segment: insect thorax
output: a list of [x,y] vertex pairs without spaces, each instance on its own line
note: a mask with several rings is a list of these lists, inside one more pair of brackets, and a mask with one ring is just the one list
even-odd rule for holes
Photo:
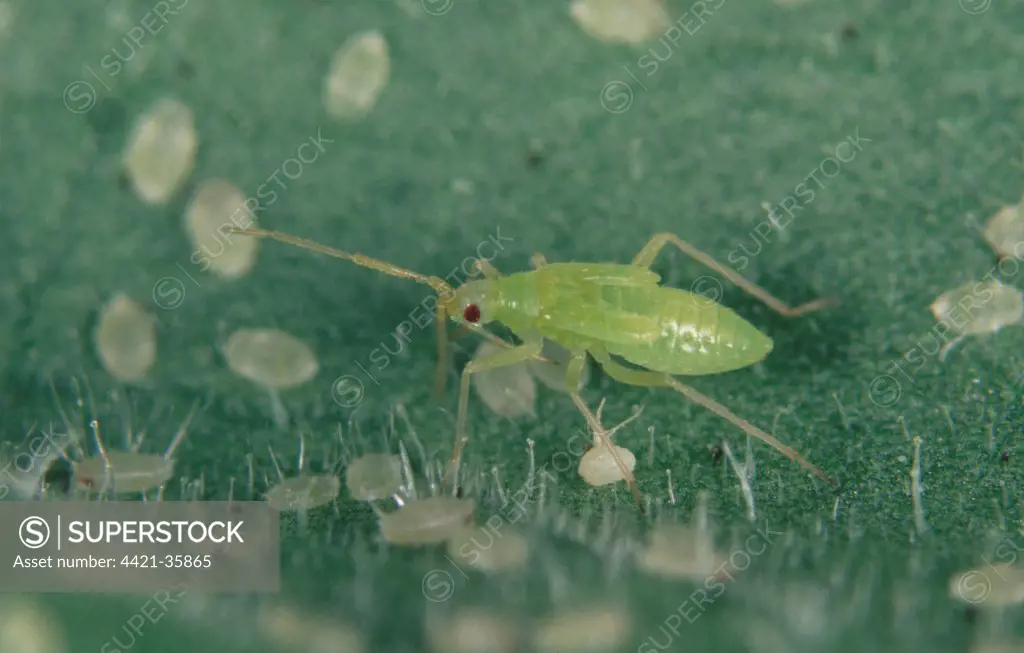
[[520,333],[534,327],[536,320],[542,312],[543,307],[537,287],[538,279],[535,272],[524,272],[498,278],[493,280],[488,303],[491,313],[486,319],[500,322],[515,332]]

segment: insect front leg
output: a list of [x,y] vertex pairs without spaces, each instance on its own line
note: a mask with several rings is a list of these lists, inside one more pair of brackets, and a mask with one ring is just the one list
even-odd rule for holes
[[641,251],[634,258],[631,264],[649,269],[657,256],[666,245],[672,244],[685,254],[707,267],[720,273],[744,291],[761,301],[775,311],[787,317],[793,317],[825,308],[837,304],[834,298],[822,298],[792,308],[769,293],[758,285],[746,279],[731,269],[724,266],[712,257],[671,233],[660,233],[652,237]]
[[456,438],[449,467],[445,475],[442,485],[447,485],[450,479],[453,483],[453,492],[457,483],[457,474],[461,459],[461,452],[469,438],[465,435],[470,387],[470,378],[473,373],[489,371],[526,361],[539,355],[542,349],[543,341],[536,339],[494,354],[470,361],[465,367],[462,372],[456,424]]
[[643,497],[638,488],[634,476],[622,460],[612,443],[608,433],[604,430],[600,422],[600,418],[592,413],[578,392],[582,377],[586,364],[587,354],[585,350],[577,350],[572,352],[572,356],[566,368],[566,390],[570,395],[577,408],[584,417],[594,434],[601,442],[601,446],[605,447],[621,472],[629,487],[634,500],[639,507],[643,510]]
[[438,297],[435,312],[437,359],[435,374],[434,394],[436,400],[440,400],[444,393],[448,360],[447,359],[448,338],[447,329],[446,304],[443,297]]
[[670,387],[690,400],[708,409],[738,427],[749,435],[770,445],[784,455],[834,486],[835,482],[793,449],[782,443],[775,438],[734,413],[713,399],[699,392],[690,386],[681,383],[669,374],[628,368],[613,361],[606,351],[597,351],[591,350],[591,354],[606,373],[615,380],[631,385],[646,387]]
[[[437,333],[437,363],[435,374],[434,395],[436,400],[440,400],[444,393],[448,362],[448,329],[445,304],[439,302],[436,311],[435,317]],[[471,332],[475,332],[491,342],[497,346],[508,349],[514,346],[478,325],[463,324],[455,333],[454,338],[459,339]]]

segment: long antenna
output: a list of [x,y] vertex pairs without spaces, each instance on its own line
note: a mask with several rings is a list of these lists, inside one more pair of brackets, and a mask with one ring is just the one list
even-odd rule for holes
[[[363,267],[375,270],[395,277],[412,280],[430,286],[438,295],[438,304],[435,316],[437,332],[437,340],[438,364],[436,369],[434,389],[435,397],[440,398],[444,391],[448,344],[446,315],[450,315],[449,307],[455,295],[453,288],[441,278],[421,274],[362,254],[345,252],[310,240],[279,232],[257,228],[244,228],[230,227],[226,233],[272,239],[307,250],[352,262]],[[466,323],[465,327],[504,348],[512,347],[507,342],[487,331],[482,326]],[[552,362],[539,355],[536,360],[547,362]]]
[[446,299],[450,298],[453,294],[453,290],[450,285],[440,278],[421,274],[395,265],[387,262],[357,253],[350,253],[323,245],[314,241],[275,231],[256,228],[239,228],[233,227],[228,229],[228,233],[263,238],[269,238],[311,251],[346,260],[367,268],[373,269],[391,276],[412,280],[429,286]]

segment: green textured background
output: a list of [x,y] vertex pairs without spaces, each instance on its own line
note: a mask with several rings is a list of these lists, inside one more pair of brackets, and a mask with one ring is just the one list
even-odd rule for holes
[[[497,229],[514,240],[495,262],[504,271],[524,269],[535,250],[554,260],[628,261],[655,231],[673,231],[724,260],[765,217],[760,202],[779,203],[849,135],[871,139],[782,234],[775,232],[745,273],[789,303],[834,294],[842,305],[812,317],[784,320],[728,285],[722,299],[777,340],[772,356],[755,369],[694,381],[700,388],[804,453],[841,482],[835,493],[768,448],[755,443],[758,525],[788,531],[694,623],[683,626],[672,650],[775,651],[966,650],[978,631],[1017,628],[1015,613],[976,620],[948,596],[949,576],[1019,536],[1020,330],[969,341],[942,366],[932,356],[903,376],[897,401],[883,376],[935,324],[926,307],[941,292],[985,274],[996,263],[974,226],[1021,193],[1022,5],[1003,0],[886,2],[818,0],[787,9],[763,0],[728,0],[695,35],[684,35],[654,75],[645,78],[637,60],[645,50],[597,42],[570,20],[567,3],[536,0],[458,0],[439,16],[412,1],[191,1],[113,77],[90,75],[153,5],[143,1],[6,0],[8,24],[0,34],[0,343],[5,349],[2,404],[4,438],[16,441],[32,425],[58,419],[46,374],[67,390],[70,378],[86,376],[102,398],[113,388],[90,344],[98,307],[121,290],[149,306],[159,319],[159,359],[148,384],[128,392],[133,411],[150,419],[150,445],[162,448],[196,395],[208,399],[178,463],[181,476],[206,476],[208,498],[225,498],[231,477],[244,486],[246,452],[269,474],[268,441],[294,465],[296,434],[273,429],[264,394],[229,373],[214,346],[234,328],[277,326],[312,344],[322,365],[318,378],[284,398],[312,443],[330,443],[338,424],[359,424],[356,450],[383,450],[389,408],[402,402],[430,453],[443,458],[451,442],[454,392],[439,409],[429,396],[434,356],[432,331],[416,331],[410,347],[370,384],[354,412],[331,399],[334,380],[358,369],[425,295],[424,288],[273,243],[263,243],[253,274],[235,282],[216,280],[192,267],[181,214],[198,180],[223,176],[250,194],[316,131],[335,141],[265,213],[260,224],[445,275]],[[284,596],[362,628],[376,651],[422,651],[423,610],[481,603],[518,617],[540,616],[583,599],[622,599],[635,614],[634,651],[694,589],[690,584],[649,580],[608,550],[583,549],[575,524],[625,542],[641,526],[623,488],[591,490],[570,469],[548,493],[552,503],[526,520],[535,542],[529,568],[504,582],[459,578],[451,600],[434,606],[420,593],[423,574],[446,563],[441,550],[393,551],[376,542],[371,509],[348,501],[316,514],[311,531],[285,535]],[[641,488],[659,503],[658,518],[688,521],[698,489],[707,488],[722,541],[747,528],[736,476],[713,465],[706,447],[725,438],[742,452],[742,433],[669,392],[626,388],[596,374],[586,397],[607,396],[609,424],[625,418],[632,404],[647,404],[643,418],[617,437],[638,454]],[[133,118],[162,95],[173,95],[193,107],[202,144],[189,185],[164,208],[143,206],[119,180],[121,151]],[[536,439],[538,464],[551,461],[582,422],[567,398],[542,389],[537,420],[501,421],[473,400],[468,472],[484,474],[496,463],[510,488],[526,479],[525,437]],[[325,116],[320,91],[330,57],[348,36],[366,29],[381,29],[391,49],[392,80],[368,118],[341,125]],[[254,640],[253,598],[228,596],[195,610],[183,607],[146,631],[136,651],[271,651]],[[136,597],[46,597],[58,611],[76,652],[98,649],[141,604]],[[923,503],[929,532],[916,534],[909,488],[913,447],[900,422],[922,439]],[[671,252],[655,265],[668,284],[685,288],[709,272]],[[152,304],[153,284],[170,275],[182,281],[185,301],[171,311]],[[617,79],[633,85],[633,104],[615,115],[601,106],[602,87]],[[97,103],[84,112],[70,112],[61,95],[77,79],[94,84]],[[481,521],[500,508],[492,488],[482,491]],[[120,403],[101,398],[100,417],[116,421]],[[659,437],[653,466],[647,466],[648,425]],[[674,471],[676,504],[669,504],[664,469]],[[461,366],[475,344],[467,338],[454,366]],[[456,178],[472,182],[472,193],[454,192]],[[688,4],[672,0],[668,12],[679,18]],[[539,163],[528,154],[534,139],[543,144]]]

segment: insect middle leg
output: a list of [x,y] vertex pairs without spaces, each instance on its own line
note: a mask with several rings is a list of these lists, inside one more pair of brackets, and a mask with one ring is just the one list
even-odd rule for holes
[[605,350],[591,350],[591,354],[609,376],[618,381],[631,385],[649,387],[670,387],[690,400],[710,410],[739,428],[749,435],[770,445],[784,455],[835,487],[835,482],[817,467],[808,461],[796,451],[737,415],[715,400],[680,382],[670,375],[665,373],[630,369],[613,361]]
[[465,434],[468,409],[468,401],[470,389],[470,376],[475,373],[489,371],[526,361],[539,355],[542,349],[542,340],[534,340],[493,354],[470,361],[464,368],[462,372],[456,424],[456,436],[449,467],[445,475],[442,485],[447,485],[450,480],[454,491],[462,451],[468,438]]
[[649,268],[663,248],[670,243],[688,256],[721,274],[744,291],[758,299],[775,311],[787,317],[793,317],[825,308],[837,304],[834,298],[822,298],[794,307],[789,306],[759,286],[718,262],[714,258],[671,233],[660,233],[652,237],[645,246],[632,260],[633,265]]

